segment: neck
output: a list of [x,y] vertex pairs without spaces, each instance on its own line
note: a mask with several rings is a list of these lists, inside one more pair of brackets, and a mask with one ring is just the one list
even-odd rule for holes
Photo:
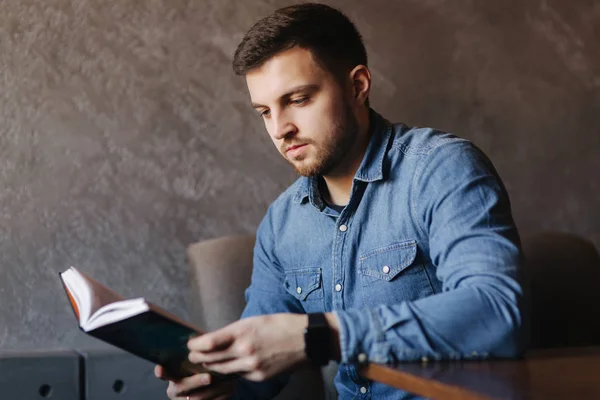
[[340,166],[322,178],[325,184],[321,191],[323,197],[330,203],[337,205],[346,205],[349,201],[354,177],[364,157],[370,139],[369,122],[369,110],[368,108],[358,114],[358,138],[356,142],[349,152],[347,156],[340,164]]

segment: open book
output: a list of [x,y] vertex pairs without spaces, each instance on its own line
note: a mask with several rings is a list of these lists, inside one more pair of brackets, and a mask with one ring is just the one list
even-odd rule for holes
[[188,357],[187,341],[192,337],[201,334],[200,330],[162,309],[146,301],[142,298],[126,299],[72,267],[59,274],[71,305],[79,322],[80,329],[90,335],[154,363],[161,365],[174,376],[187,376],[200,372],[206,372],[202,366],[189,362]]

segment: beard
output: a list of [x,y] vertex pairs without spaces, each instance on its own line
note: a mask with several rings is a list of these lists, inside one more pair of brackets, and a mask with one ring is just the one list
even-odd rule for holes
[[[308,177],[326,175],[336,168],[347,155],[357,140],[358,134],[358,121],[348,105],[344,104],[341,115],[336,121],[334,125],[327,135],[323,136],[329,139],[323,143],[318,143],[313,140],[303,140],[302,143],[311,144],[316,150],[316,156],[312,162],[302,163],[306,158],[306,156],[300,156],[292,160],[285,158],[299,175]],[[284,145],[289,147],[289,142]]]

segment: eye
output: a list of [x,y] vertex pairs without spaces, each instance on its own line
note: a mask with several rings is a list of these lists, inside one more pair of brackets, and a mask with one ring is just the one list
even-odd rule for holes
[[301,97],[301,98],[290,100],[290,103],[297,105],[300,105],[306,102],[309,99],[306,97]]
[[270,110],[266,109],[268,110],[265,110],[261,112],[260,111],[260,116],[263,117],[268,117],[270,114]]

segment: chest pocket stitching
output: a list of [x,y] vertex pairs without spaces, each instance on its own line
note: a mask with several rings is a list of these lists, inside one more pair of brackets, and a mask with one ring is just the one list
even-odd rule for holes
[[[296,298],[304,302],[310,294],[316,291],[310,298],[319,299],[323,297],[323,290],[317,291],[317,289],[321,288],[321,277],[322,273],[321,268],[306,268],[304,269],[288,271],[287,270],[284,285],[285,289]],[[301,288],[301,293],[296,292],[298,288]]]
[[[408,240],[372,250],[360,257],[360,271],[363,275],[370,276],[387,281],[391,281],[401,272],[413,263],[416,257],[417,249],[417,245],[415,240]],[[388,273],[383,272],[384,265],[390,268]],[[393,255],[394,257],[393,262],[389,262]]]

